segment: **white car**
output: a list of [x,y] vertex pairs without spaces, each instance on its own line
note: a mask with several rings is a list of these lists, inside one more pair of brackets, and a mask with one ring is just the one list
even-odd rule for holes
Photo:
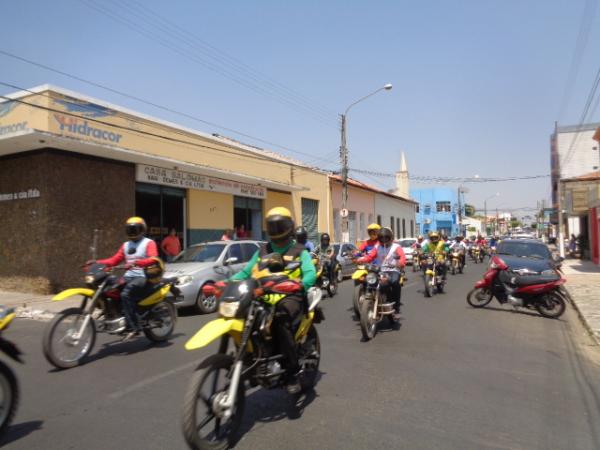
[[413,256],[415,249],[411,246],[418,240],[415,238],[403,238],[405,239],[400,239],[396,241],[402,248],[406,257],[406,264],[412,264],[413,260]]

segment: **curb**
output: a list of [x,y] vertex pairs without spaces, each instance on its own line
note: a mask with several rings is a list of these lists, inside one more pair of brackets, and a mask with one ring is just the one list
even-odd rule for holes
[[597,346],[600,346],[600,336],[596,335],[593,329],[588,322],[585,316],[581,311],[577,305],[577,302],[573,298],[568,288],[565,286],[565,290],[567,293],[567,299],[571,304],[576,312],[582,324]]
[[26,306],[27,307],[16,307],[16,317],[22,319],[28,319],[47,322],[53,319],[56,313],[46,310],[38,309],[34,309],[30,307]]

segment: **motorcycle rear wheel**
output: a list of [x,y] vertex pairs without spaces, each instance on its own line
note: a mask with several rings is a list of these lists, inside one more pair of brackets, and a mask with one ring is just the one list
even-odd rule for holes
[[360,307],[360,324],[361,330],[364,340],[370,340],[374,338],[377,331],[377,321],[375,317],[376,313],[373,309],[373,300],[364,300]]
[[0,361],[0,437],[4,434],[15,416],[19,401],[19,390],[18,383],[13,371],[4,363]]
[[[43,340],[43,352],[45,357],[51,364],[60,369],[65,369],[74,367],[81,364],[91,351],[94,345],[96,337],[96,331],[94,320],[90,318],[87,328],[84,332],[84,334],[75,344],[72,337],[73,333],[78,332],[82,321],[85,317],[81,308],[69,308],[57,314],[47,326],[44,333]],[[59,342],[55,342],[60,327],[69,320],[74,320],[74,322],[64,333],[60,338]],[[73,348],[78,347],[79,350],[69,351],[69,347]],[[64,348],[60,351],[59,343]]]
[[488,289],[482,288],[475,288],[470,291],[467,296],[467,301],[469,305],[475,308],[480,308],[484,307],[491,302],[493,298],[493,294]]
[[170,338],[174,331],[177,318],[177,313],[175,308],[171,303],[165,302],[161,302],[153,307],[150,311],[150,321],[158,319],[162,321],[162,327],[145,327],[143,331],[146,337],[153,342],[162,342],[166,341]]
[[[231,355],[215,354],[203,361],[193,374],[184,398],[182,427],[185,440],[190,448],[196,450],[224,450],[233,445],[242,422],[245,400],[244,379],[240,380],[233,413],[227,420],[225,424],[221,423],[222,419],[217,416],[213,410],[213,402],[216,395],[228,389],[230,380],[227,376],[233,364],[234,359]],[[203,429],[208,426],[211,422],[215,422],[205,436],[201,434]]]
[[566,304],[564,300],[561,295],[560,295],[553,292],[546,294],[546,298],[542,300],[535,305],[536,310],[543,316],[547,318],[557,319],[563,314],[566,308]]

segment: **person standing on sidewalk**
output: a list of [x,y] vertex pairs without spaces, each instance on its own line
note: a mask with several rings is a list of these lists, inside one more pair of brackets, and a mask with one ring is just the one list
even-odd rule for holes
[[173,227],[170,231],[169,235],[164,238],[161,243],[161,249],[166,256],[166,262],[171,262],[181,251],[181,246],[179,238],[178,239],[176,231]]

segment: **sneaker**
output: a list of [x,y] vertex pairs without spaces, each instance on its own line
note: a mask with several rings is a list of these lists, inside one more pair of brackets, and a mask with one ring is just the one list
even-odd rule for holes
[[394,312],[392,315],[393,320],[397,322],[401,320],[402,318],[402,316],[400,312]]
[[293,395],[294,395],[298,394],[301,390],[301,385],[297,376],[295,376],[290,378],[288,382],[286,387],[288,394]]

